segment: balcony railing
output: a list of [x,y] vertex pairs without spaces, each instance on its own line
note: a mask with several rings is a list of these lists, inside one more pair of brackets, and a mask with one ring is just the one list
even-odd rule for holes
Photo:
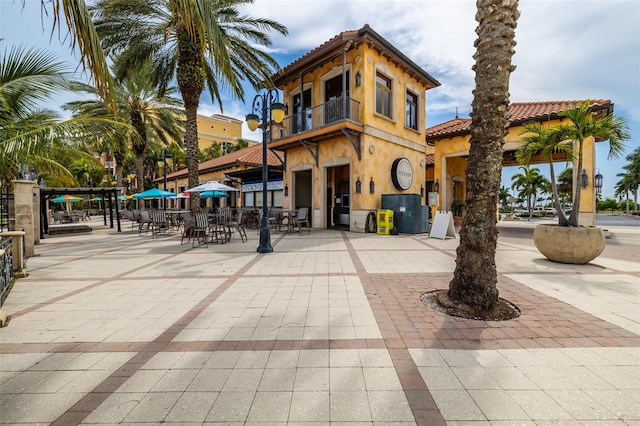
[[307,109],[284,118],[282,125],[272,126],[272,134],[271,140],[276,140],[292,136],[320,128],[337,122],[343,120],[360,121],[360,102],[350,98],[345,99],[341,96],[314,107]]

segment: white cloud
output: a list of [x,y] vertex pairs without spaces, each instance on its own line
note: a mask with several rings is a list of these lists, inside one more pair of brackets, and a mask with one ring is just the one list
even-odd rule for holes
[[[521,15],[516,32],[516,53],[512,61],[518,67],[512,75],[510,89],[511,101],[531,101],[603,98],[613,100],[617,113],[629,119],[636,142],[640,131],[640,3],[636,0],[520,0]],[[272,19],[287,26],[289,37],[272,34],[273,45],[268,49],[285,65],[344,31],[358,29],[367,24],[442,83],[441,87],[427,91],[427,124],[432,125],[453,118],[457,107],[461,118],[469,115],[474,83],[473,64],[476,3],[471,0],[257,0],[243,10],[243,14]],[[21,2],[0,1],[0,36],[8,44],[21,43],[49,47],[49,24],[40,22],[40,1],[27,1],[24,14],[20,13]],[[242,119],[249,110],[254,90],[247,88],[247,99],[245,104],[224,97],[224,114]],[[604,168],[605,186],[614,182],[624,160],[608,162],[598,151],[598,166]],[[50,47],[75,66],[78,57],[71,57],[69,47],[54,40]],[[200,113],[218,112],[204,95]],[[260,132],[249,133],[246,128],[245,137],[261,140]]]

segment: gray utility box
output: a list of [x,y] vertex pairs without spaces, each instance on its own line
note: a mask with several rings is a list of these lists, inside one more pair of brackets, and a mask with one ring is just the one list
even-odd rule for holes
[[429,207],[422,204],[422,197],[418,194],[383,194],[381,197],[381,209],[390,209],[394,211],[394,222],[397,229],[400,233],[414,234],[421,233],[425,233],[428,231]]

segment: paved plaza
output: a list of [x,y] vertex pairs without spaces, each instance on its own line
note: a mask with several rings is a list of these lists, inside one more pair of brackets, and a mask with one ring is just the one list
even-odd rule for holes
[[248,230],[249,241],[197,247],[181,243],[178,233],[163,237],[140,236],[124,221],[120,234],[94,220],[92,233],[55,236],[43,240],[27,263],[29,276],[18,280],[2,308],[12,317],[7,327],[0,329],[0,423],[15,425],[161,425],[241,424],[286,425],[640,425],[640,219],[622,226],[607,222],[611,237],[603,254],[591,264],[579,266],[550,263],[537,252],[531,240],[532,222],[501,222],[497,256],[500,296],[516,304],[523,312],[516,320],[497,322],[467,320],[432,311],[420,302],[421,293],[447,287],[454,269],[458,239],[431,239],[425,234],[390,236],[313,229],[309,235],[272,233],[273,254],[257,254],[258,234]]

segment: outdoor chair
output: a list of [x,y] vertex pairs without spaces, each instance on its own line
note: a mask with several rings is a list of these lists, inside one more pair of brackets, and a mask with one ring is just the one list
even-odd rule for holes
[[268,218],[271,229],[276,232],[280,232],[282,227],[283,217],[283,213],[282,208],[270,208],[269,211],[269,218]]
[[229,216],[221,211],[216,212],[208,215],[209,223],[209,234],[211,242],[223,244],[231,240],[231,230],[229,227]]
[[195,217],[195,227],[193,228],[192,247],[195,247],[195,242],[197,241],[199,245],[204,244],[208,246],[209,238],[209,227],[208,218],[207,214],[202,213],[198,213]]
[[298,215],[293,219],[294,221],[292,228],[297,229],[301,236],[305,227],[306,227],[308,233],[310,233],[310,224],[308,218],[308,207],[301,207],[298,211]]
[[195,223],[195,219],[190,215],[185,215],[183,218],[183,227],[181,239],[181,246],[186,238],[189,243],[194,237]]
[[156,210],[151,212],[150,217],[151,215],[152,223],[150,224],[152,235],[152,239],[156,235],[162,234],[166,234],[169,229],[169,224],[167,220],[166,213],[164,210]]
[[237,232],[240,237],[242,242],[244,243],[247,241],[247,237],[245,229],[242,223],[242,219],[243,211],[239,208],[237,218],[226,223],[228,227],[230,233],[234,233]]
[[61,224],[63,220],[63,212],[61,211],[57,211],[53,213],[53,216],[54,224]]
[[[261,233],[260,232],[260,229],[262,225],[263,211],[262,209],[258,209],[258,219],[257,234]],[[272,233],[274,231],[274,227],[276,224],[276,218],[268,216],[267,219],[269,228]]]
[[133,231],[134,225],[139,223],[140,215],[140,210],[134,209],[132,213],[131,219],[132,221],[131,228]]
[[138,232],[139,236],[144,230],[145,234],[150,230],[150,228],[152,221],[149,211],[145,210],[141,210],[143,211],[140,211],[140,215],[138,221]]

